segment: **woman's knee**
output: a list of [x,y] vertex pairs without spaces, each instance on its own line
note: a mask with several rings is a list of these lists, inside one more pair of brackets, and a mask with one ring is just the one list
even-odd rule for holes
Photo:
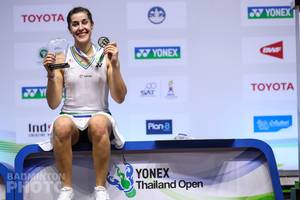
[[105,116],[98,115],[100,116],[95,116],[90,119],[88,127],[89,133],[93,140],[95,139],[98,140],[102,138],[104,136],[108,136],[110,132],[111,128],[110,129],[110,125],[111,127],[109,119]]
[[54,136],[58,137],[60,140],[69,139],[72,137],[72,132],[74,131],[74,127],[73,122],[69,117],[62,116],[62,117],[57,118],[55,122],[54,121],[53,133],[54,131]]

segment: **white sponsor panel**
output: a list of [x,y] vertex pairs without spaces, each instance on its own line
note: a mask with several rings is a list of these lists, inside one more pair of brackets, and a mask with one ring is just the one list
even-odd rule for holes
[[44,108],[44,110],[49,109],[47,104],[46,95],[46,87],[47,81],[45,77],[45,80],[37,81],[19,81],[15,82],[15,98],[16,106],[20,107],[29,108],[27,107],[34,108],[32,107],[40,108]]
[[244,64],[275,64],[294,63],[296,62],[295,45],[295,37],[279,37],[246,37],[242,39],[242,60]]
[[259,106],[255,106],[247,105],[251,108],[247,109],[244,109],[244,113],[243,118],[246,123],[244,123],[245,127],[245,131],[247,134],[243,137],[249,137],[259,139],[264,141],[269,140],[275,140],[291,138],[297,138],[297,115],[295,111],[290,108],[284,107],[280,107],[280,104],[277,104],[277,108],[275,111],[276,103],[272,103],[270,104],[264,104]]
[[[172,110],[165,113],[163,107],[159,109],[161,113],[157,113],[153,112],[158,108],[154,105],[145,108],[145,114],[133,114],[129,116],[130,121],[129,128],[128,133],[141,133],[139,134],[127,134],[125,138],[129,141],[144,141],[159,140],[163,140],[174,139],[177,134],[181,133],[185,133],[191,135],[192,133],[190,123],[190,114],[186,112],[176,112],[175,107],[173,112],[172,112],[173,107],[165,106],[165,109]],[[160,134],[154,134],[146,135],[147,129],[146,124],[146,120],[172,120],[172,134],[164,134],[163,130]]]
[[141,104],[148,103],[183,102],[187,100],[188,96],[188,77],[183,77],[174,76],[172,77],[151,77],[137,78],[133,78],[129,80],[129,85],[130,89],[128,92],[128,96],[127,101],[130,101],[132,103],[137,103]]
[[43,57],[44,57],[47,52],[47,44],[43,43],[15,43],[14,48],[14,63],[15,69],[26,70],[38,70],[42,71],[46,73],[45,69],[42,64]]
[[143,78],[135,78],[129,79],[128,86],[129,87],[127,101],[134,103],[150,103],[161,100],[161,85],[159,77],[145,77]]
[[295,74],[264,74],[266,75],[260,74],[262,75],[252,75],[244,76],[243,81],[243,96],[244,102],[258,101],[263,102],[268,102],[266,101],[272,102],[281,101],[289,102],[294,101],[296,104],[296,91],[297,89],[296,78]]
[[245,26],[294,26],[294,12],[291,8],[291,1],[287,0],[271,0],[273,1],[265,0],[243,0],[239,3],[241,3],[241,14],[242,24]]
[[129,29],[152,29],[173,28],[185,28],[186,26],[187,13],[186,6],[186,2],[182,1],[170,2],[155,1],[151,2],[131,2],[127,4],[127,20]]
[[36,143],[44,141],[50,138],[50,128],[52,121],[55,118],[51,118],[50,115],[40,115],[40,112],[36,111],[31,113],[33,114],[25,116],[17,115],[16,122],[16,143],[27,144]]
[[187,64],[187,55],[186,40],[144,40],[140,41],[128,41],[128,63],[129,67],[141,67],[146,66],[154,68],[157,66],[181,66]]
[[[37,112],[41,113],[47,113],[52,112],[56,113],[59,112],[62,105],[62,104],[54,111],[50,109],[47,103],[46,96],[46,89],[47,81],[45,77],[45,80],[35,81],[19,81],[15,82],[15,99],[14,99],[17,109],[18,107],[17,112],[19,114],[23,114],[21,113],[25,111],[23,109],[34,111],[33,110],[39,111]],[[64,98],[62,101],[63,102]]]
[[67,21],[66,16],[68,12],[72,6],[67,4],[62,4],[58,5],[34,5],[18,6],[14,6],[13,10],[14,14],[14,32],[35,32],[56,31],[65,31],[67,26]]

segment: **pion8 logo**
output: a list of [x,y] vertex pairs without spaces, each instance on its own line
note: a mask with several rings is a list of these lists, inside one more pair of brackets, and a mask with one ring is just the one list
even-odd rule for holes
[[146,120],[146,134],[172,134],[172,120]]

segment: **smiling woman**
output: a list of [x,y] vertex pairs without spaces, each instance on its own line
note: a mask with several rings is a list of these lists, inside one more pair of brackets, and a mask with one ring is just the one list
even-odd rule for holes
[[75,41],[75,47],[79,48],[80,49],[87,55],[93,54],[92,50],[91,35],[94,23],[92,17],[91,13],[87,10],[83,9],[78,9],[73,11],[77,13],[70,12],[67,17],[68,24],[68,28],[73,37]]
[[96,200],[103,200],[110,199],[105,187],[110,155],[110,143],[115,144],[116,148],[121,148],[124,144],[124,139],[118,132],[116,128],[115,121],[110,113],[108,103],[108,95],[109,93],[116,102],[121,103],[124,101],[127,91],[126,86],[121,75],[118,54],[119,51],[116,42],[109,43],[104,47],[97,46],[92,43],[91,37],[94,24],[91,13],[88,9],[81,7],[76,7],[71,10],[67,17],[68,29],[74,40],[74,45],[69,48],[66,57],[66,61],[69,65],[69,68],[53,70],[49,66],[54,63],[59,59],[58,55],[49,52],[44,59],[44,66],[48,72],[47,95],[47,100],[49,107],[53,109],[57,108],[62,99],[63,90],[65,93],[64,103],[60,114],[53,123],[51,128],[53,148],[58,170],[60,174],[63,187],[57,200],[72,200],[74,195],[72,187],[72,144],[87,142],[91,142],[93,146],[93,159],[96,177],[96,185],[94,193]]

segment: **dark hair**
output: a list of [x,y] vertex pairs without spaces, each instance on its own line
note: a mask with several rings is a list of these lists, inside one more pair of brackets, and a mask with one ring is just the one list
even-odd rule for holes
[[94,21],[93,21],[91,12],[86,8],[82,7],[75,7],[71,10],[70,10],[67,16],[68,29],[70,30],[71,21],[71,17],[72,15],[77,13],[84,12],[87,14],[88,18],[91,22],[92,26],[94,23]]

